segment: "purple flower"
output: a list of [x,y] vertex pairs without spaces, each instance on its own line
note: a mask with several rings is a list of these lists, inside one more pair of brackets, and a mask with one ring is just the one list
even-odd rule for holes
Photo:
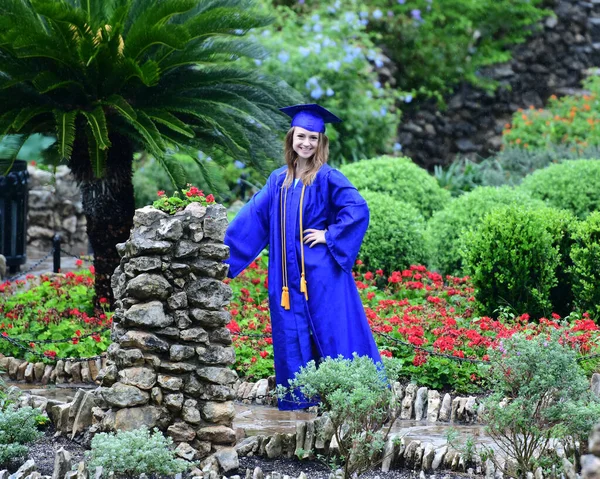
[[411,11],[411,15],[414,20],[418,21],[422,21],[421,15],[421,11],[418,9],[414,9],[412,10]]
[[406,0],[397,0],[398,4],[402,5],[405,4]]

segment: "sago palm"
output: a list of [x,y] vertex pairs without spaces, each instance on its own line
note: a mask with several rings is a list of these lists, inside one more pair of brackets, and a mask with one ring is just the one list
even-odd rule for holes
[[168,152],[193,148],[209,154],[216,148],[256,166],[278,156],[276,133],[283,125],[275,107],[295,100],[285,86],[239,67],[235,62],[239,57],[263,56],[260,47],[242,38],[247,31],[266,24],[265,18],[257,14],[250,0],[0,0],[0,135],[17,134],[22,142],[32,133],[53,134],[57,139],[54,152],[58,160],[66,162],[80,185],[89,238],[95,254],[96,296],[112,299],[110,277],[118,263],[115,245],[128,239],[134,211],[132,160],[135,151],[145,151],[162,161],[175,184],[183,181],[177,163],[168,160]]

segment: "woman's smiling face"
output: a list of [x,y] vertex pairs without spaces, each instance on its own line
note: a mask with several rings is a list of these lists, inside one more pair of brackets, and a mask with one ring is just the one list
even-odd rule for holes
[[293,140],[293,149],[300,158],[308,159],[315,154],[319,140],[319,133],[309,131],[301,127],[296,126],[294,131]]

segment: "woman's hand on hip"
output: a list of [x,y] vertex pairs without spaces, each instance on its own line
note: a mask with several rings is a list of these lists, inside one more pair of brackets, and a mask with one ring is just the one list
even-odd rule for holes
[[325,235],[327,230],[307,229],[304,232],[304,243],[309,245],[311,248],[317,244],[326,244]]

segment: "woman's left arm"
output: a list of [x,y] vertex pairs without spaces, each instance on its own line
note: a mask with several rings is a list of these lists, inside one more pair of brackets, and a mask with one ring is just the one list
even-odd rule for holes
[[325,233],[325,242],[336,261],[343,270],[350,273],[357,257],[364,236],[367,230],[369,221],[369,210],[367,204],[358,191],[342,173],[337,170],[331,169],[328,176],[329,198],[329,210],[333,212],[335,219],[333,223],[329,225]]

